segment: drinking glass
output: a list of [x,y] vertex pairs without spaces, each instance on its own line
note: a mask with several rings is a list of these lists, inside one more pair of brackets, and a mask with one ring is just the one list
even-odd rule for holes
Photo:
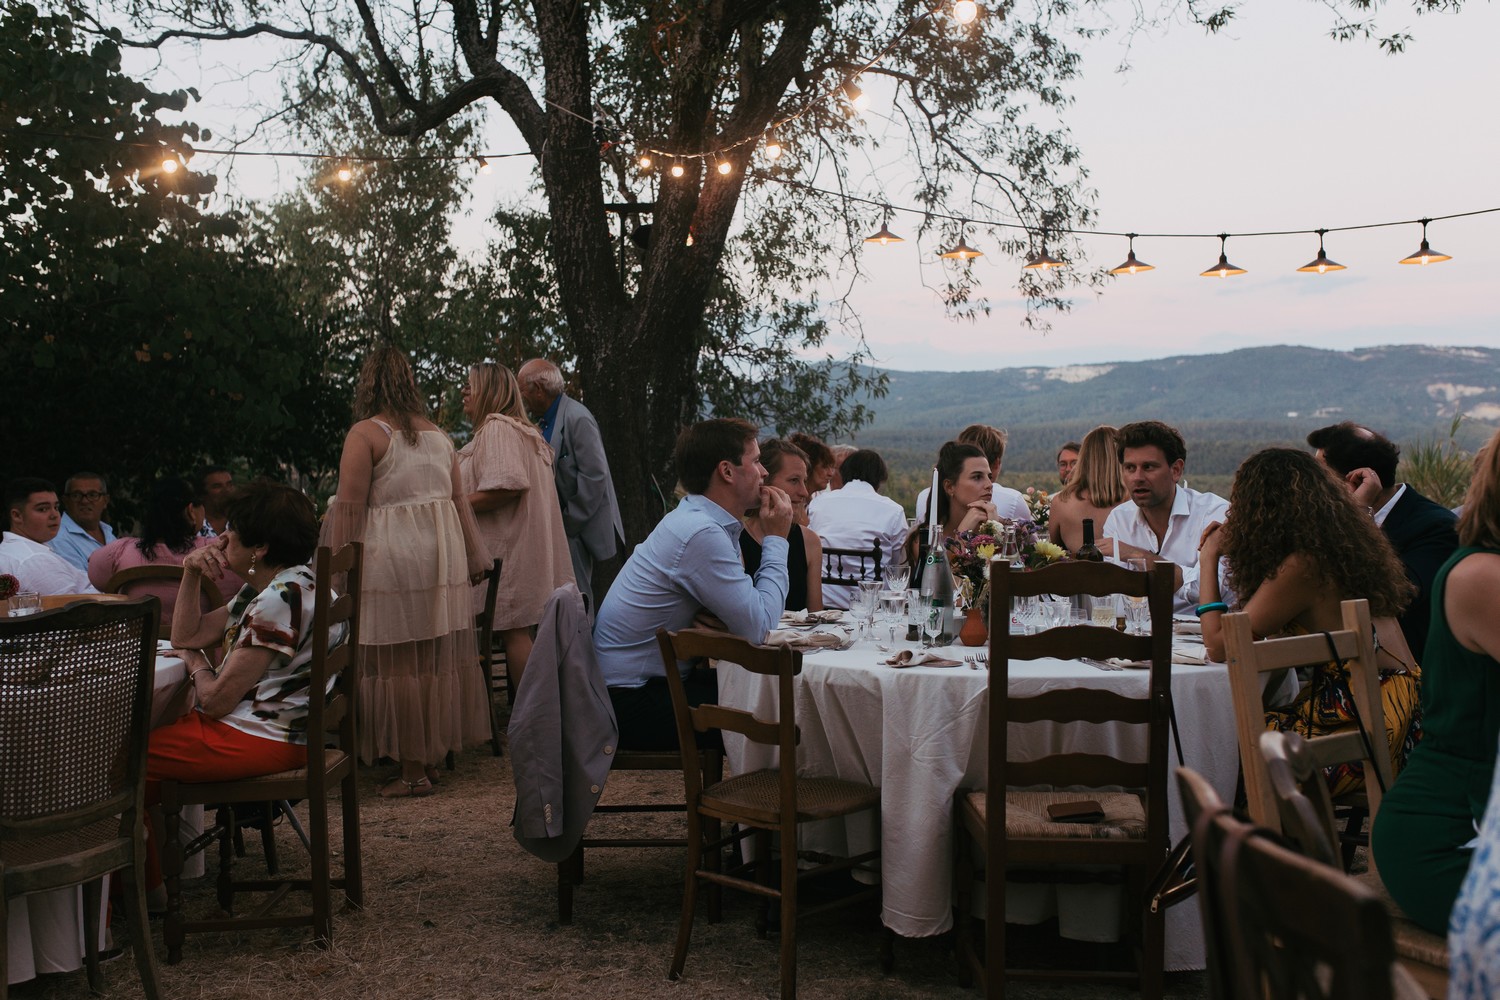
[[940,604],[932,603],[923,609],[925,613],[922,626],[922,631],[925,637],[923,645],[929,647],[937,646],[937,638],[942,632],[943,609]]
[[1091,596],[1089,600],[1091,611],[1091,621],[1093,625],[1114,629],[1116,622],[1116,608],[1115,595],[1109,594],[1100,596]]
[[906,616],[905,601],[905,594],[900,588],[883,591],[881,595],[881,607],[889,627],[889,642],[893,645],[896,641],[896,629],[899,624],[905,621]]
[[40,594],[36,591],[18,591],[8,599],[8,617],[20,617],[41,612]]
[[926,618],[926,610],[920,595],[920,591],[916,589],[907,589],[906,594],[906,600],[908,615],[908,624],[915,633],[919,642]]
[[[1148,597],[1127,596],[1126,601],[1126,608],[1128,620],[1128,631],[1133,634],[1144,635],[1149,631],[1146,624],[1148,609]],[[1147,572],[1150,568],[1150,560],[1139,557],[1128,559],[1128,567],[1135,572]]]
[[910,567],[903,565],[896,567],[887,567],[884,574],[887,591],[905,592],[910,576]]
[[1051,596],[1042,599],[1040,603],[1042,618],[1042,628],[1047,629],[1066,626],[1070,624],[1072,608],[1070,601]]
[[874,619],[875,613],[879,606],[882,583],[878,580],[861,580],[859,584],[862,631],[867,631],[870,637],[874,638]]

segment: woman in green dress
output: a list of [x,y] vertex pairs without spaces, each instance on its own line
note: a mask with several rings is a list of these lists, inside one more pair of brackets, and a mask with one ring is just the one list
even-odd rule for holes
[[1500,726],[1500,615],[1496,615],[1496,596],[1500,594],[1500,436],[1498,432],[1480,453],[1458,526],[1460,546],[1438,574],[1433,585],[1432,622],[1422,663],[1425,670],[1421,695],[1425,735],[1381,806],[1372,833],[1373,859],[1391,896],[1413,920],[1436,934],[1446,933],[1449,915],[1472,857],[1479,822],[1484,816],[1495,766]]

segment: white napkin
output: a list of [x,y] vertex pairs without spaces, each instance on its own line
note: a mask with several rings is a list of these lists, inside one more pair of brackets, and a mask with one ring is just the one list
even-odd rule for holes
[[843,648],[848,640],[843,636],[834,633],[799,631],[787,629],[779,629],[768,632],[762,645],[775,646],[788,646],[794,649],[806,649],[827,648],[832,649]]
[[1173,633],[1179,635],[1201,635],[1202,630],[1200,621],[1192,620],[1175,619],[1173,623]]
[[928,651],[901,650],[878,663],[899,668],[915,666],[952,667],[961,665],[960,661],[943,657],[935,653]]
[[803,610],[784,612],[780,619],[783,624],[830,624],[840,621],[844,613],[838,609],[829,609],[821,611],[809,611]]
[[[1185,665],[1206,665],[1208,661],[1204,647],[1195,645],[1173,645],[1171,663]],[[1132,660],[1121,658],[1111,658],[1105,662],[1122,668],[1139,669],[1148,669],[1150,665],[1150,660]]]

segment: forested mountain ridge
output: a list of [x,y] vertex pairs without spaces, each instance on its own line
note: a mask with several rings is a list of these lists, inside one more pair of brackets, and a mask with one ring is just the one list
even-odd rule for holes
[[1455,414],[1466,415],[1459,440],[1473,448],[1500,423],[1500,349],[1404,345],[1340,351],[1290,346],[1253,348],[1215,355],[1183,356],[1147,361],[1047,367],[1023,367],[957,373],[889,371],[889,395],[872,403],[876,419],[858,434],[857,444],[881,450],[893,467],[929,465],[937,446],[968,423],[982,422],[1005,428],[1011,434],[1005,465],[1014,469],[1048,469],[1058,446],[1100,423],[1120,424],[1137,419],[1161,419],[1181,429],[1188,443],[1190,469],[1203,473],[1230,473],[1251,449],[1275,442],[1301,446],[1309,430],[1345,419],[1360,421],[1403,443],[1443,437]]

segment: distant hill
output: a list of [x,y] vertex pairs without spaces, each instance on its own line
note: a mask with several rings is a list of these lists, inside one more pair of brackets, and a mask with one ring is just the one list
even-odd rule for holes
[[1159,360],[950,373],[890,371],[890,395],[871,403],[876,419],[857,434],[857,443],[881,451],[895,472],[930,465],[939,445],[969,423],[982,422],[1005,428],[1011,436],[1004,464],[1011,470],[1050,469],[1057,446],[1101,423],[1121,424],[1138,419],[1162,419],[1181,429],[1188,443],[1190,473],[1229,475],[1248,452],[1270,443],[1302,444],[1309,430],[1347,418],[1364,423],[1405,444],[1444,436],[1455,414],[1466,415],[1459,441],[1473,449],[1500,424],[1500,349],[1388,345],[1346,352],[1276,345],[1211,355],[1173,357]]

